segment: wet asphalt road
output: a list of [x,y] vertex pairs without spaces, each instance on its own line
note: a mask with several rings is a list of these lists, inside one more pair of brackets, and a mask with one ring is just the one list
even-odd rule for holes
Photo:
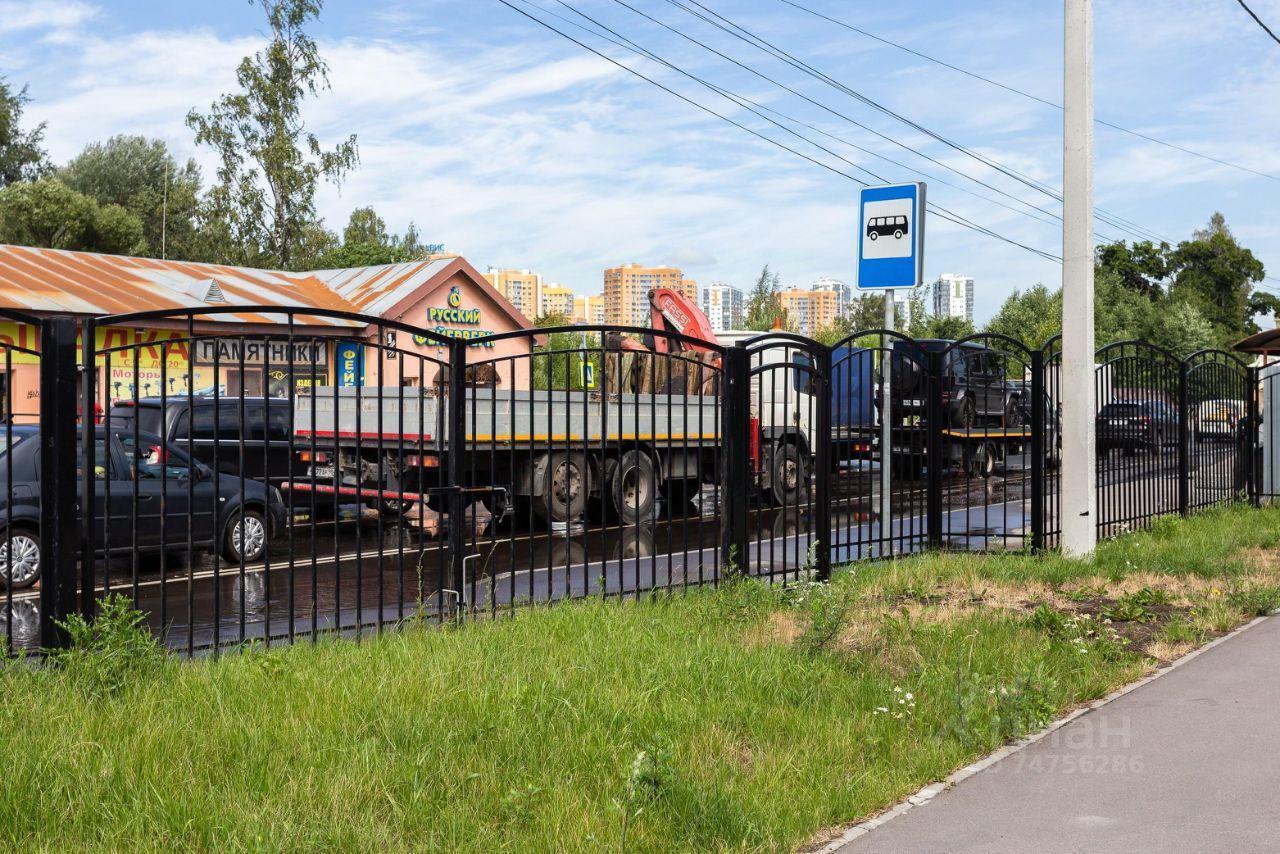
[[[461,593],[449,590],[449,555],[445,543],[393,518],[307,522],[274,540],[267,560],[241,567],[201,555],[189,566],[177,555],[164,567],[135,572],[128,557],[99,562],[105,590],[130,595],[172,648],[193,650],[251,639],[295,637],[339,628],[350,633],[364,633],[419,613],[431,618],[453,613],[459,599],[481,610],[499,610],[523,603],[590,595],[635,595],[654,588],[697,584],[721,574],[716,496],[708,490],[687,505],[662,507],[652,524],[628,525],[593,523],[550,532],[523,513],[467,537],[466,583]],[[903,481],[895,491],[888,539],[882,537],[874,467],[840,471],[832,486],[832,563],[912,553],[925,546],[924,482]],[[987,480],[952,474],[944,482],[943,541],[957,550],[1029,546],[1030,473],[1014,469]],[[1125,455],[1113,451],[1103,465],[1100,510],[1120,530],[1134,517],[1177,507],[1176,454]],[[809,561],[812,504],[798,507],[753,510],[746,565],[752,574],[794,580]],[[1225,445],[1198,451],[1190,503],[1221,501],[1229,491],[1234,454]],[[11,634],[15,647],[32,648],[38,643],[38,590],[0,594],[0,634]]]

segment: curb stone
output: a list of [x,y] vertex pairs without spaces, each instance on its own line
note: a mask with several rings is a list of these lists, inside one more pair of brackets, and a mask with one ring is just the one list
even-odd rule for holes
[[812,849],[812,854],[835,854],[846,845],[916,806],[925,806],[938,794],[952,788],[966,779],[1043,739],[1079,717],[1107,705],[1125,695],[1175,670],[1209,650],[1262,622],[1280,614],[1279,608],[1257,618],[1200,647],[1103,697],[1068,713],[1037,732],[1008,745],[981,759],[954,772],[943,780],[928,785],[876,816],[850,826],[836,838],[816,849]]

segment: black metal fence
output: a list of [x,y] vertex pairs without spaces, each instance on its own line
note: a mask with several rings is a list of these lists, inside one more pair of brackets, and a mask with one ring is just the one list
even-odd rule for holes
[[[1001,335],[975,335],[961,341],[917,341],[883,329],[857,333],[832,347],[789,333],[740,334],[714,344],[647,329],[587,325],[464,338],[379,318],[310,309],[221,307],[79,319],[5,316],[40,329],[39,346],[4,345],[5,368],[16,354],[40,362],[39,424],[6,419],[0,547],[7,651],[62,644],[57,621],[73,612],[91,616],[104,594],[128,596],[171,647],[189,653],[253,641],[271,643],[335,632],[359,637],[405,621],[503,613],[525,604],[708,584],[740,572],[780,582],[828,577],[832,566],[935,549],[1042,549],[1056,546],[1059,529],[1060,341],[1034,350]],[[1157,518],[1247,498],[1259,502],[1279,492],[1267,390],[1280,371],[1250,367],[1232,354],[1210,350],[1182,359],[1140,341],[1102,347],[1096,366],[1099,536],[1111,536]],[[100,330],[147,326],[166,330],[146,340],[102,336]],[[242,320],[263,315],[284,319],[267,329]],[[13,413],[12,383],[4,383],[5,413]]]

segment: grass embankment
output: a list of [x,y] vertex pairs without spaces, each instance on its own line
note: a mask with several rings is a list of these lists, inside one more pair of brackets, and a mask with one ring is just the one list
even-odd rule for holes
[[362,645],[334,642],[192,662],[164,661],[128,666],[121,681],[113,661],[152,659],[114,640],[117,658],[87,657],[59,668],[10,667],[0,677],[0,849],[156,848],[287,850],[684,850],[793,849],[826,827],[863,818],[1083,701],[1100,696],[1166,659],[1280,602],[1280,511],[1240,509],[1171,523],[1103,545],[1093,565],[1021,556],[932,556],[857,568],[827,587],[807,586],[786,593],[751,583],[641,603],[591,602],[521,612],[515,619],[443,630],[411,628]]

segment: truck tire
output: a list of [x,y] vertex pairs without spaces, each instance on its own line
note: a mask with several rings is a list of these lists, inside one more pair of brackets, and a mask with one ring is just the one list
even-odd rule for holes
[[656,499],[657,485],[653,463],[648,455],[639,450],[629,450],[623,454],[617,465],[612,468],[609,490],[613,507],[620,521],[625,524],[632,524],[652,517]]
[[988,479],[994,474],[996,466],[996,450],[993,444],[988,442],[982,442],[975,446],[967,454],[967,470],[970,476]]
[[785,507],[796,506],[806,497],[807,479],[807,467],[803,456],[796,444],[780,444],[774,449],[770,482],[772,498],[776,505]]
[[549,455],[544,486],[541,493],[533,497],[534,510],[542,518],[550,522],[567,523],[579,518],[585,509],[590,486],[589,473],[585,468],[581,457],[564,452],[554,452]]

